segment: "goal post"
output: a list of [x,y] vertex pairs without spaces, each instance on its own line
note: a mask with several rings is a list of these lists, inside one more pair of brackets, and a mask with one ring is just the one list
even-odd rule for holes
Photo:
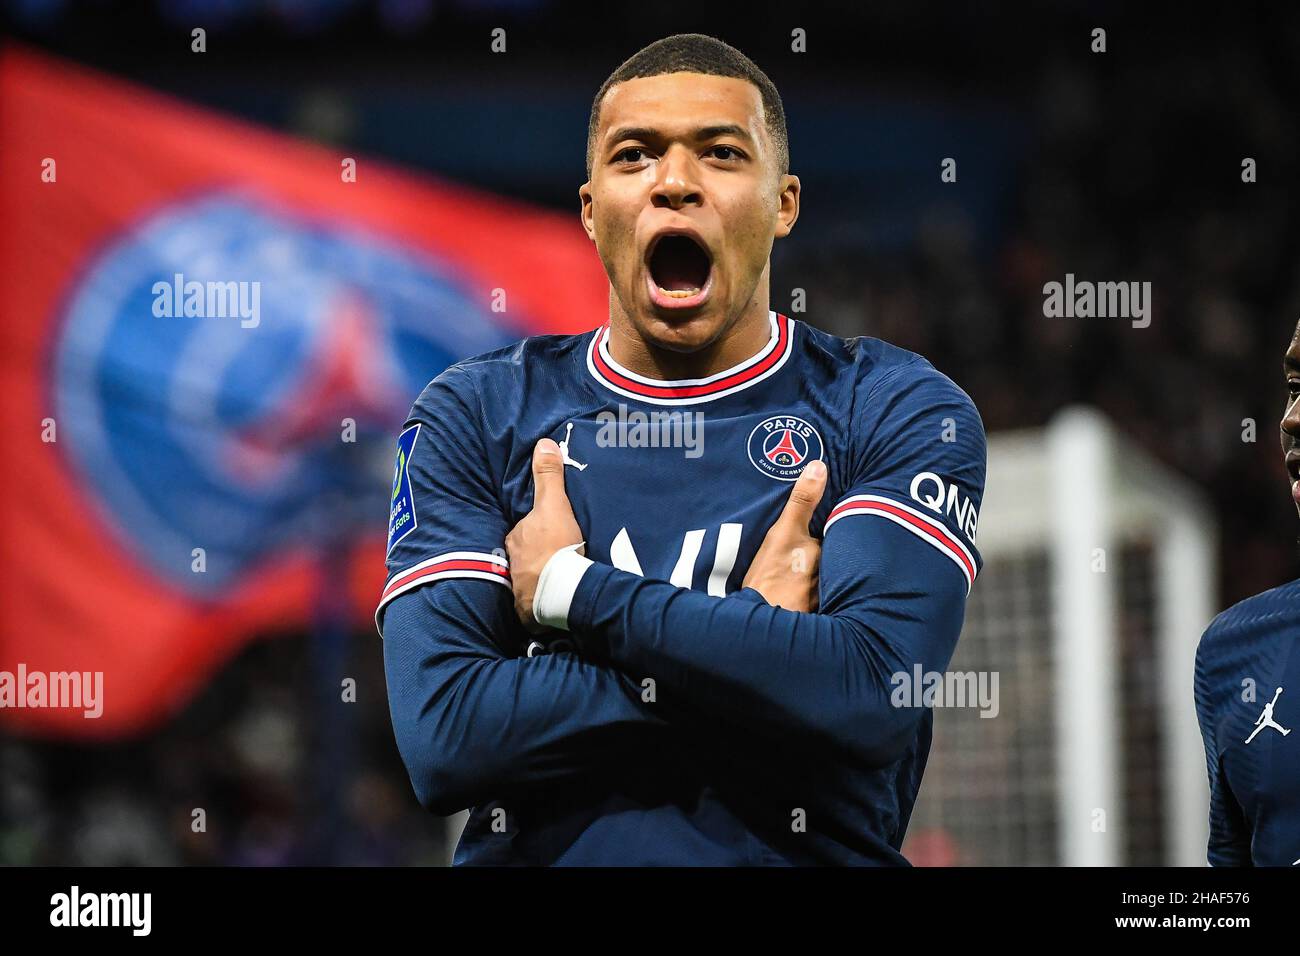
[[1078,407],[1063,410],[1044,429],[992,434],[978,542],[985,564],[972,592],[965,626],[950,672],[997,672],[1000,698],[996,716],[988,720],[972,709],[936,709],[933,748],[903,852],[919,864],[1060,865],[1204,865],[1208,804],[1204,757],[1192,696],[1194,653],[1200,635],[1216,611],[1215,520],[1202,494],[1191,483],[1131,443],[1096,410]]

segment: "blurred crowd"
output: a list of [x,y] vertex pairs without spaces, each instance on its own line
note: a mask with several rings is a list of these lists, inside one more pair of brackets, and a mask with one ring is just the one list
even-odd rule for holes
[[[955,204],[927,209],[915,244],[903,252],[864,257],[860,250],[809,245],[774,264],[776,303],[786,286],[808,288],[809,320],[841,335],[868,333],[922,354],[964,387],[978,406],[988,432],[1043,425],[1058,409],[1077,402],[1097,406],[1134,440],[1208,493],[1220,524],[1221,602],[1224,606],[1300,575],[1296,518],[1279,447],[1279,426],[1287,395],[1281,360],[1300,318],[1300,212],[1295,191],[1297,131],[1293,103],[1281,100],[1250,56],[1226,53],[1218,61],[1137,65],[1109,76],[1062,66],[1047,76],[1036,102],[1036,145],[1025,160],[1005,237],[990,246]],[[1082,280],[1152,282],[1151,325],[1137,329],[1125,318],[1049,318],[1044,315],[1044,283],[1064,282],[1067,272]],[[1070,462],[1061,461],[1061,505],[1068,506]],[[1242,182],[1243,159],[1256,160],[1258,181]]]
[[298,635],[271,636],[248,647],[179,715],[151,736],[118,743],[27,742],[0,738],[0,865],[441,865],[450,859],[445,826],[416,805],[395,747],[388,716],[378,634],[356,634],[347,668],[358,684],[355,704],[316,693],[313,639]]

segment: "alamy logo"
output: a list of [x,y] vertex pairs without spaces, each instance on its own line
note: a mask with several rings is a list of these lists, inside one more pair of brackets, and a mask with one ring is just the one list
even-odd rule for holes
[[995,718],[1000,711],[999,688],[1000,673],[996,671],[947,672],[923,671],[921,664],[914,664],[912,672],[900,671],[892,674],[890,682],[893,687],[890,698],[892,706],[899,708],[979,708],[981,718]]
[[1283,727],[1273,719],[1274,709],[1279,696],[1283,691],[1283,687],[1278,687],[1272,700],[1264,706],[1263,712],[1255,722],[1255,728],[1245,741],[1247,745],[1265,728],[1274,729],[1286,737],[1292,730]]
[[58,927],[130,927],[134,936],[148,936],[151,931],[151,893],[82,893],[77,885],[73,885],[68,893],[56,893],[51,898],[50,926]]
[[1084,280],[1076,282],[1073,273],[1067,273],[1064,284],[1054,280],[1043,285],[1044,298],[1043,315],[1049,318],[1092,318],[1129,318],[1133,328],[1147,328],[1151,321],[1151,282],[1095,282]]
[[703,412],[657,411],[648,412],[629,408],[620,402],[616,411],[603,410],[595,417],[599,425],[596,436],[597,447],[644,448],[682,448],[686,459],[702,457],[704,440],[704,416]]
[[254,328],[260,324],[261,283],[257,281],[186,281],[183,273],[175,273],[171,283],[160,281],[154,283],[151,290],[154,296],[152,311],[155,317],[192,317],[239,318],[241,327]]
[[87,719],[99,719],[103,713],[103,689],[104,675],[102,671],[62,672],[29,671],[25,662],[19,662],[15,672],[0,671],[0,709],[9,708],[21,709],[30,708],[80,709]]

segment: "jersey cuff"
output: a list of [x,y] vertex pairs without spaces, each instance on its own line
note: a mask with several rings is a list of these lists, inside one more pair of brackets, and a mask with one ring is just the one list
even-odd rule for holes
[[533,603],[533,615],[538,624],[562,630],[569,630],[569,613],[577,588],[587,570],[594,562],[576,552],[586,542],[581,542],[557,551],[547,562],[540,573]]
[[458,578],[494,581],[509,587],[510,583],[508,559],[500,554],[486,552],[458,551],[445,553],[422,561],[395,573],[388,579],[375,612],[376,626],[382,638],[382,619],[385,608],[394,598],[415,588],[445,579]]
[[832,509],[823,527],[823,539],[837,521],[849,516],[869,516],[882,518],[897,525],[933,547],[952,561],[962,575],[969,593],[979,569],[977,558],[944,523],[894,498],[871,494],[856,494],[844,499]]

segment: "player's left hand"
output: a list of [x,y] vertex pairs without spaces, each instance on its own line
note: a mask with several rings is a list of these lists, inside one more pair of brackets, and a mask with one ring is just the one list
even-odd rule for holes
[[540,633],[548,629],[538,624],[533,614],[533,602],[540,574],[547,561],[559,550],[583,541],[583,536],[575,518],[565,488],[564,464],[558,444],[550,438],[543,438],[535,446],[532,459],[532,470],[534,485],[534,502],[532,510],[506,535],[505,544],[510,564],[511,583],[517,615],[524,626],[530,633]]
[[827,472],[824,462],[814,461],[803,470],[792,489],[781,515],[768,531],[760,548],[746,573],[742,586],[758,591],[769,604],[790,610],[809,613],[817,611],[819,604],[819,570],[821,550],[820,542],[809,533],[810,522],[826,488]]

